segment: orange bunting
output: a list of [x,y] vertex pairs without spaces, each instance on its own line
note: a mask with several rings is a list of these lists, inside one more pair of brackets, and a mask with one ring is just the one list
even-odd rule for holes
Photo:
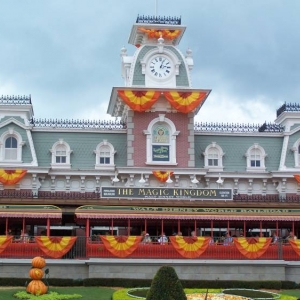
[[293,175],[297,182],[300,183],[300,175],[296,174],[294,175]]
[[27,170],[18,169],[14,170],[8,170],[0,169],[0,182],[5,185],[12,185],[17,183],[24,177],[27,172]]
[[161,182],[166,182],[170,175],[170,177],[172,176],[174,172],[168,171],[152,171],[153,175]]
[[168,40],[172,40],[176,38],[180,35],[181,31],[182,30],[162,30],[148,29],[141,27],[137,29],[138,30],[147,34],[149,39],[154,38],[156,38],[157,39],[161,37]]
[[172,236],[171,235],[170,240],[173,246],[179,254],[186,258],[194,258],[198,257],[203,254],[203,253],[207,248],[209,244],[210,238],[208,237],[188,237],[176,236]]
[[255,237],[249,238],[241,237],[239,238],[233,238],[234,244],[241,254],[250,259],[256,259],[260,257],[265,253],[268,248],[270,244],[272,239],[270,238],[266,238],[262,237],[256,238]]
[[35,239],[40,249],[48,256],[54,258],[60,258],[64,255],[72,248],[74,244],[77,239],[77,237],[55,237],[39,236],[41,237],[36,237]]
[[289,240],[290,245],[291,245],[293,250],[300,256],[300,240]]
[[126,257],[133,253],[137,248],[142,239],[142,236],[116,236],[118,237],[112,236],[100,236],[101,240],[108,251],[114,255],[121,258]]
[[131,109],[135,111],[142,112],[147,110],[151,108],[152,106],[157,100],[161,94],[161,92],[157,91],[150,91],[152,90],[146,91],[122,90],[118,90],[118,94],[120,97]]
[[0,236],[0,252],[1,254],[12,241],[13,236],[2,236],[4,235]]
[[205,99],[207,95],[207,92],[181,92],[173,91],[167,92],[167,90],[164,94],[166,98],[172,106],[173,107],[178,111],[184,113],[188,113],[192,111],[196,108],[201,104],[202,104]]

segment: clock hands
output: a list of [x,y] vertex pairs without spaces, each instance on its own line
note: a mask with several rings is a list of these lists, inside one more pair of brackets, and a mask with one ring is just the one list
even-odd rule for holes
[[162,60],[160,67],[160,69],[166,66],[163,65],[163,64],[166,59]]

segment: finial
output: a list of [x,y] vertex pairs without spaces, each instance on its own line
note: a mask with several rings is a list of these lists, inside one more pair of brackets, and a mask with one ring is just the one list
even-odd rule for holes
[[189,47],[186,51],[186,57],[192,57],[192,51]]
[[121,49],[121,57],[123,57],[127,55],[127,50],[124,45]]

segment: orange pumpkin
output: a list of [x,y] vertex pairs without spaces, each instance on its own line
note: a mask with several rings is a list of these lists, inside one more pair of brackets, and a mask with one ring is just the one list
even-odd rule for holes
[[31,268],[29,272],[29,274],[30,278],[35,279],[42,279],[44,274],[44,271],[42,269],[36,268]]
[[32,266],[35,268],[43,269],[41,268],[45,267],[46,263],[45,259],[41,257],[37,256],[38,257],[34,257],[32,260]]
[[48,287],[40,280],[32,280],[28,285],[26,289],[27,292],[36,295],[42,295],[47,293]]

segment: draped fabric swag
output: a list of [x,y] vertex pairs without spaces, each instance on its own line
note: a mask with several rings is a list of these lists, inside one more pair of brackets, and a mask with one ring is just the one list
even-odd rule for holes
[[270,238],[266,238],[262,237],[256,238],[255,237],[249,238],[241,237],[239,238],[233,238],[234,244],[241,254],[250,259],[255,259],[260,257],[265,253],[268,248],[270,244],[272,239]]
[[142,112],[147,110],[151,108],[153,104],[157,101],[161,94],[165,94],[164,95],[173,108],[182,113],[188,113],[192,111],[200,105],[205,99],[207,95],[207,92],[196,91],[192,92],[164,91],[166,92],[148,90],[150,91],[124,90],[118,90],[118,95],[131,109],[135,111]]
[[126,257],[133,253],[137,248],[142,239],[142,236],[100,236],[101,240],[103,243],[105,247],[109,252],[118,257]]
[[0,252],[1,254],[12,241],[13,236],[9,236],[1,235],[0,238]]
[[158,171],[152,171],[153,175],[161,182],[166,182],[168,178],[172,176],[174,172],[170,171],[160,171],[156,170]]
[[209,244],[210,238],[208,237],[189,237],[175,236],[171,236],[170,239],[171,243],[176,250],[179,254],[186,258],[195,258],[200,256],[207,248]]
[[12,185],[17,183],[24,177],[27,172],[27,170],[18,169],[12,170],[10,170],[0,169],[0,182],[4,185]]
[[60,258],[64,255],[72,248],[74,244],[77,239],[77,237],[54,237],[40,236],[36,236],[35,239],[40,249],[48,256],[54,258]]

